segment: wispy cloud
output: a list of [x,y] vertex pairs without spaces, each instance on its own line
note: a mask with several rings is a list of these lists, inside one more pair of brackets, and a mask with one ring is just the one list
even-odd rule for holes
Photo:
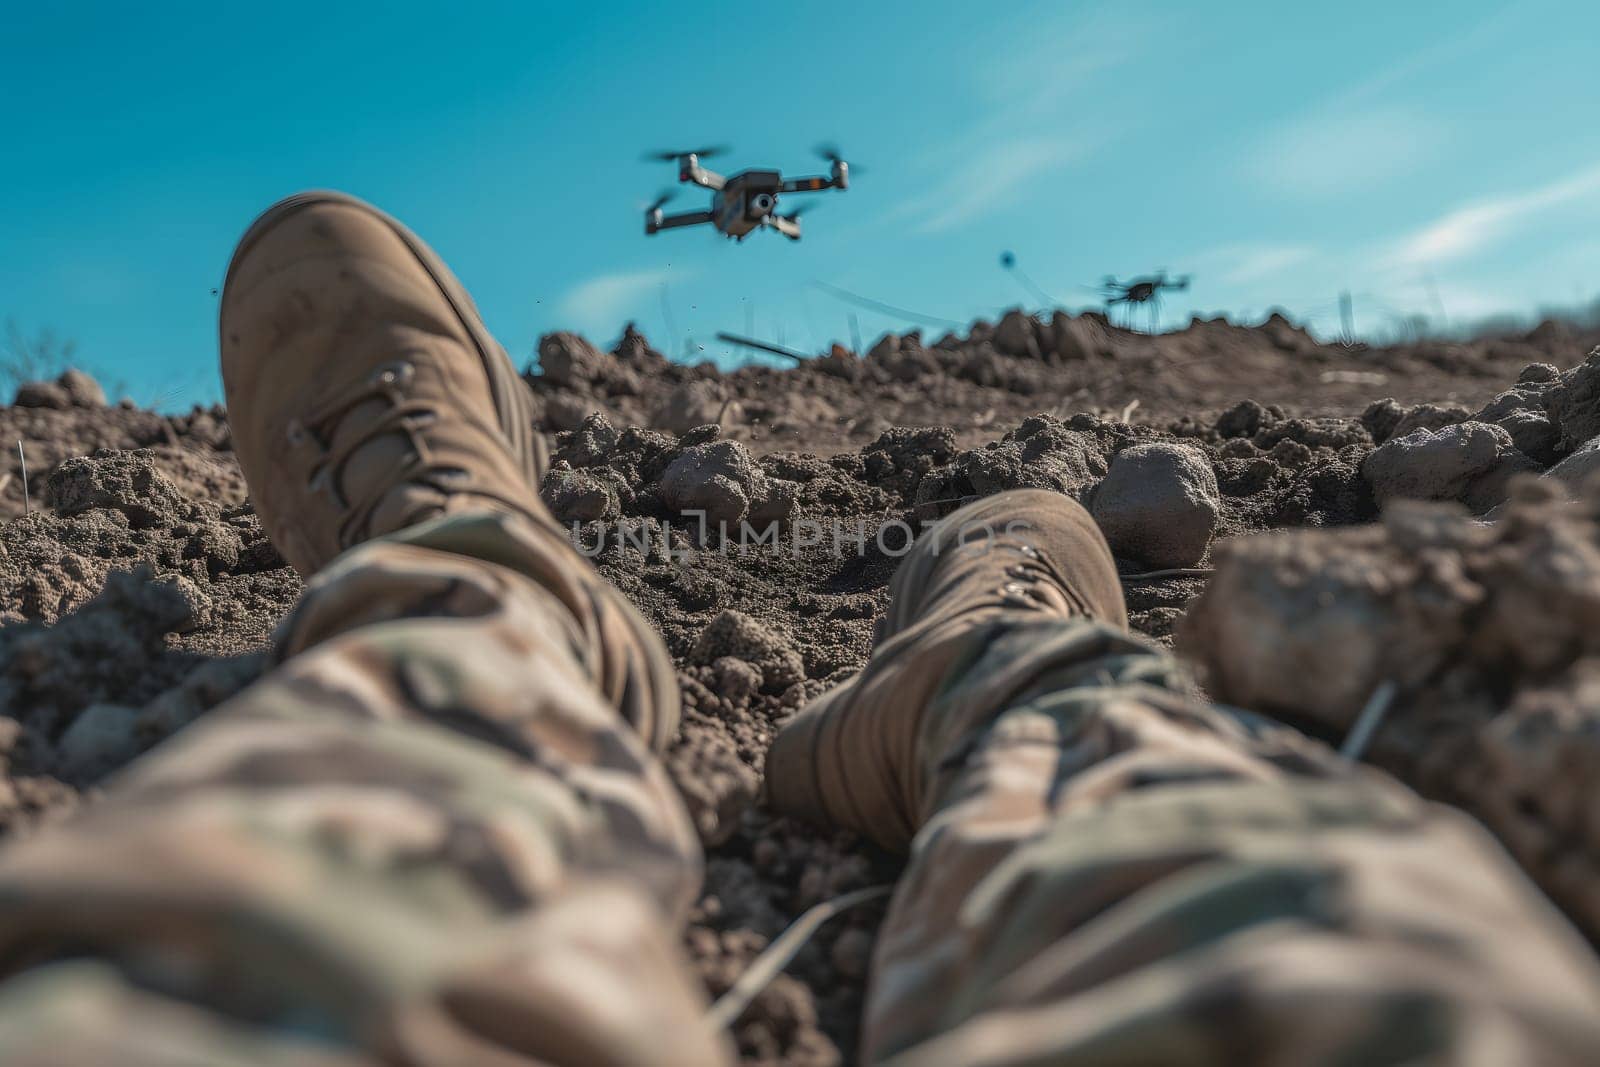
[[914,233],[930,234],[950,230],[1005,205],[1009,196],[1029,183],[1069,164],[1083,155],[1086,146],[1071,139],[1042,137],[1022,137],[991,146],[958,169],[926,195],[907,202],[903,214],[919,220],[911,228]]
[[1449,212],[1400,241],[1384,258],[1385,265],[1395,267],[1429,266],[1461,259],[1516,233],[1519,228],[1541,216],[1584,201],[1600,199],[1600,164],[1595,164],[1557,181],[1524,191],[1480,200]]
[[1513,3],[1499,9],[1483,19],[1429,45],[1412,51],[1401,61],[1379,70],[1348,86],[1322,105],[1329,111],[1349,110],[1368,105],[1391,89],[1439,65],[1461,63],[1480,50],[1504,46],[1506,32],[1513,30],[1524,15],[1525,3]]
[[1277,279],[1286,272],[1314,258],[1317,252],[1308,245],[1280,243],[1245,243],[1220,246],[1191,258],[1196,267],[1223,284],[1244,285],[1263,280]]
[[[924,170],[945,176],[924,194],[912,197],[886,218],[909,221],[911,233],[930,234],[948,231],[1006,207],[1012,196],[1030,185],[1083,159],[1104,140],[1104,124],[1073,106],[1095,78],[1136,58],[1139,39],[1118,12],[1109,9],[1073,10],[1063,15],[1045,6],[1034,6],[994,26],[985,38],[972,42],[975,54],[1006,54],[1006,63],[981,65],[971,89],[982,104],[983,120],[951,132],[923,157]],[[1152,32],[1147,21],[1140,32]]]
[[684,280],[688,275],[684,270],[651,269],[629,272],[617,272],[598,275],[579,283],[563,295],[558,304],[559,311],[573,329],[598,333],[620,329],[626,317],[639,314],[648,300],[653,298],[664,282]]
[[1395,108],[1352,113],[1316,113],[1303,116],[1275,129],[1246,160],[1250,177],[1280,192],[1319,197],[1370,186],[1408,172],[1435,153],[1448,138],[1447,124],[1407,109]]
[[1454,136],[1454,123],[1411,100],[1401,104],[1383,102],[1395,91],[1440,65],[1461,64],[1480,51],[1502,45],[1506,31],[1517,23],[1523,4],[1511,4],[1430,45],[1409,51],[1401,60],[1372,73],[1325,98],[1301,114],[1269,131],[1252,152],[1247,153],[1245,164],[1249,176],[1277,192],[1316,198],[1372,187],[1415,170],[1438,155]]
[[994,105],[1003,109],[1014,119],[1030,120],[1051,115],[1100,74],[1126,64],[1138,56],[1142,43],[1161,33],[1163,18],[1147,13],[1136,22],[1130,22],[1121,9],[1102,8],[1085,11],[1072,9],[1061,15],[1047,10],[1028,10],[998,26],[993,41],[976,45],[975,53],[1006,56],[1004,62],[983,65],[979,91]]

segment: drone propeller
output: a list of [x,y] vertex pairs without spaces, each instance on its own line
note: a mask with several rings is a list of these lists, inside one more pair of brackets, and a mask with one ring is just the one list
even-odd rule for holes
[[677,189],[669,187],[662,189],[655,200],[648,205],[644,206],[643,210],[648,213],[658,210],[673,199],[677,193]]
[[672,162],[689,155],[694,155],[700,158],[711,158],[725,153],[730,149],[725,145],[714,145],[704,147],[681,150],[670,150],[648,151],[641,157],[646,161],[655,161]]
[[[841,163],[846,161],[840,149],[835,142],[823,142],[814,147],[814,153],[822,159],[830,163]],[[864,172],[865,168],[853,163],[849,163],[851,176],[859,176]]]

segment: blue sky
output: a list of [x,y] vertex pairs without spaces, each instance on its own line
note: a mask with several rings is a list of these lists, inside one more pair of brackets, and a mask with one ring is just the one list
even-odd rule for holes
[[[811,283],[822,281],[938,318],[963,321],[1033,300],[997,259],[1008,248],[1036,285],[1074,307],[1095,301],[1085,287],[1108,273],[1193,272],[1193,287],[1167,309],[1173,324],[1194,310],[1253,316],[1278,303],[1332,328],[1339,290],[1355,292],[1358,328],[1376,333],[1394,312],[1440,313],[1452,322],[1593,298],[1600,286],[1600,89],[1593,77],[1600,4],[1567,2],[1160,4],[914,2],[822,3],[788,5],[513,4],[11,5],[0,40],[0,198],[0,317],[76,338],[82,362],[145,403],[216,399],[214,296],[234,241],[261,207],[300,187],[341,187],[403,217],[449,259],[519,363],[547,329],[574,328],[609,343],[629,318],[673,353],[729,359],[710,334],[730,328],[809,350],[848,336],[850,307]],[[640,163],[643,148],[726,141],[737,151],[716,165],[812,170],[811,145],[835,139],[864,170],[847,194],[823,194],[799,245],[762,233],[736,245],[701,229],[644,237],[639,206],[673,178],[671,166]],[[858,311],[863,335],[911,325],[890,315]],[[699,190],[685,190],[674,208],[699,208]]]

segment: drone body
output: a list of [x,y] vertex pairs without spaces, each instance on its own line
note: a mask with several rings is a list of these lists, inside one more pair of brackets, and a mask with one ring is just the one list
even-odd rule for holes
[[1161,294],[1164,290],[1178,291],[1187,289],[1190,279],[1188,275],[1172,280],[1163,269],[1154,275],[1136,278],[1126,282],[1119,282],[1114,276],[1108,276],[1102,284],[1101,289],[1109,313],[1111,307],[1121,303],[1126,306],[1130,326],[1133,305],[1144,304],[1149,306],[1152,332],[1159,321]]
[[672,194],[669,189],[645,210],[645,234],[706,223],[730,238],[741,241],[756,229],[772,229],[795,241],[801,237],[800,209],[785,215],[776,211],[780,194],[849,188],[849,166],[836,151],[824,145],[818,152],[831,162],[829,175],[785,180],[778,170],[750,169],[726,177],[702,167],[700,159],[719,153],[723,149],[710,148],[679,152],[670,151],[651,154],[646,158],[679,163],[678,181],[713,190],[710,210],[666,215],[661,209]]

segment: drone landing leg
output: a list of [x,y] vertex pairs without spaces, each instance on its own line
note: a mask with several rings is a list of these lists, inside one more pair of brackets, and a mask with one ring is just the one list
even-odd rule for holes
[[799,221],[794,218],[783,216],[767,216],[763,221],[769,227],[775,229],[786,237],[792,240],[799,240],[801,236],[801,229]]

